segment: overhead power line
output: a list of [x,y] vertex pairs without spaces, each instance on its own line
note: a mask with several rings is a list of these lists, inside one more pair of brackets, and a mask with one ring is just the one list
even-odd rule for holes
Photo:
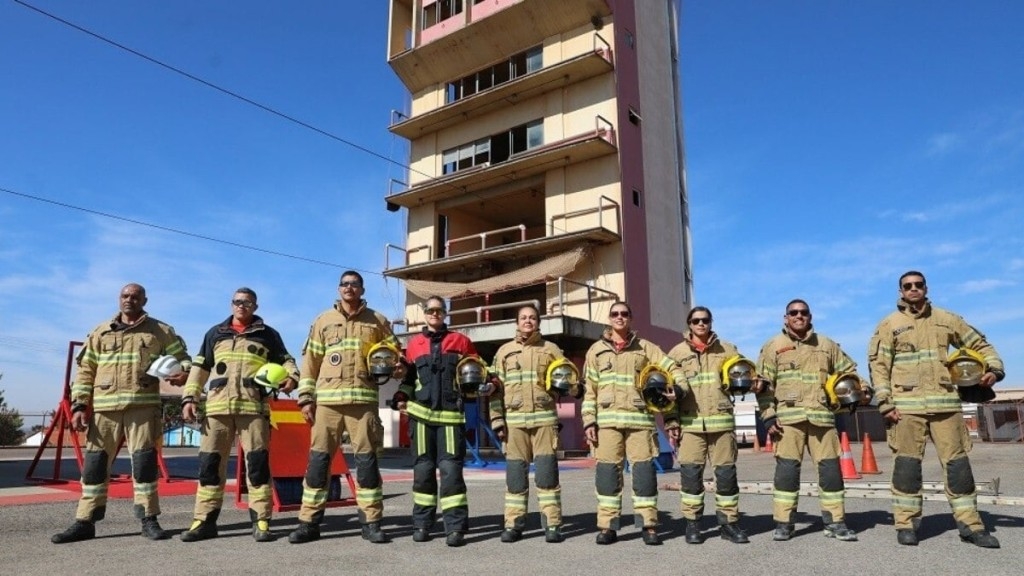
[[[102,42],[129,53],[158,66],[283,119],[298,125],[395,166],[424,177],[432,181],[437,181],[441,179],[409,165],[393,159],[348,139],[335,134],[231,90],[223,87],[173,65],[169,64],[54,14],[21,0],[12,0],[16,3],[37,13],[83,33]],[[487,200],[499,206],[505,203],[493,198],[487,199],[477,192],[470,191],[451,183],[445,183],[447,187],[483,200]],[[501,177],[510,181],[516,180],[514,175],[506,175]]]
[[335,268],[355,270],[366,274],[383,275],[379,272],[365,270],[330,262],[268,249],[169,227],[92,209],[16,191],[0,186],[0,192],[28,199],[103,217],[176,234],[231,246],[257,252]]
[[175,66],[164,62],[132,48],[37,7],[20,0],[12,0],[16,3],[110,45],[130,53],[149,62],[194,81],[274,115],[389,163],[415,171],[423,176],[430,177],[429,175],[418,171],[405,164],[385,156],[367,147],[318,127],[226,88],[220,86]]

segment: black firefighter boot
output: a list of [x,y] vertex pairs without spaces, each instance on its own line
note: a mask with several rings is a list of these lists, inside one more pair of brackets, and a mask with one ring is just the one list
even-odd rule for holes
[[219,516],[220,510],[218,509],[208,513],[205,520],[194,519],[188,530],[181,533],[180,538],[182,542],[194,542],[218,537],[218,531],[216,523]]
[[289,534],[288,541],[293,544],[305,543],[317,540],[320,538],[320,530],[319,525],[313,523],[300,521],[298,528]]
[[146,538],[153,541],[166,539],[170,536],[166,531],[162,529],[155,515],[142,517],[141,526],[141,534]]
[[371,522],[362,525],[362,538],[372,543],[385,543],[389,542],[389,538],[387,536],[382,530],[379,522]]
[[95,523],[83,520],[76,520],[68,529],[51,537],[51,542],[55,544],[59,544],[75,542],[91,539],[95,537]]

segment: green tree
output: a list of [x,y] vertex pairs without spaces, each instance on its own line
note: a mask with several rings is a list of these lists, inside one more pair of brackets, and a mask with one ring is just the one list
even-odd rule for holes
[[24,439],[24,434],[21,429],[24,423],[22,418],[17,410],[10,409],[7,405],[3,395],[4,391],[0,389],[0,446],[20,445]]

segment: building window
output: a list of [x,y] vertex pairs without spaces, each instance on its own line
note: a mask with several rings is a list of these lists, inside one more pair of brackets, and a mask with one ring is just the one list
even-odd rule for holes
[[641,191],[634,189],[632,191],[632,200],[634,205],[640,208],[641,204]]
[[514,127],[510,130],[468,143],[442,152],[442,174],[446,175],[452,173],[488,163],[495,164],[506,161],[513,155],[540,146],[544,145],[543,130],[543,120],[540,119]]
[[427,6],[423,7],[423,23],[422,28],[426,29],[463,12],[463,0],[439,0]]
[[451,103],[538,70],[543,67],[543,46],[537,46],[517,54],[495,65],[475,72],[469,75],[447,83],[445,94],[446,104]]
[[628,112],[628,118],[631,123],[638,126],[641,124],[642,119],[638,112],[632,107],[629,107]]
[[631,48],[635,48],[635,40],[634,36],[632,32],[624,29],[625,43]]

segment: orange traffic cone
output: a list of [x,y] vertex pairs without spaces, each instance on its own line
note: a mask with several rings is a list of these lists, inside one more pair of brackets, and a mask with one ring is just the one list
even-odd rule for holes
[[853,460],[848,437],[845,431],[841,434],[841,447],[842,453],[840,461],[842,476],[844,480],[859,479],[863,477],[857,471]]
[[882,474],[878,468],[876,459],[872,448],[869,434],[865,432],[863,440],[861,472],[863,474]]
[[762,451],[772,453],[774,452],[774,447],[772,438],[771,434],[766,434],[766,442]]
[[755,431],[755,433],[753,436],[753,447],[752,449],[754,453],[757,453],[761,451],[761,447],[758,436]]

